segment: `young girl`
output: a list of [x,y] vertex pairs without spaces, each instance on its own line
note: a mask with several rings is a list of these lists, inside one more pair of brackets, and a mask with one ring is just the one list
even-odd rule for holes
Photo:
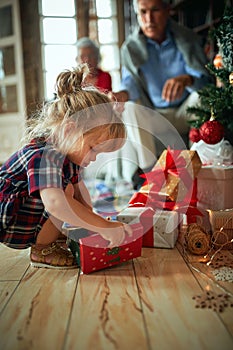
[[32,119],[26,131],[26,145],[10,157],[0,169],[0,241],[12,248],[21,249],[31,247],[31,264],[36,267],[63,268],[72,268],[76,266],[70,251],[57,242],[63,222],[97,232],[109,241],[109,247],[118,246],[124,241],[125,233],[132,235],[129,226],[106,220],[92,211],[90,196],[81,177],[82,169],[95,160],[98,153],[117,150],[124,144],[126,134],[124,125],[114,109],[107,96],[93,88],[82,88],[82,82],[88,72],[87,65],[81,65],[77,69],[60,73],[56,80],[57,100],[47,103],[39,115]]

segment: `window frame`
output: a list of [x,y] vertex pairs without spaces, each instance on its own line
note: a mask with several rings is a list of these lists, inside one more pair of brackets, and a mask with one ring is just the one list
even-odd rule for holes
[[[118,55],[116,68],[109,70],[101,64],[100,67],[104,70],[108,70],[112,77],[113,90],[117,90],[120,85],[120,46],[123,40],[122,35],[119,35],[119,1],[116,0],[110,0],[116,2],[116,14],[109,17],[97,16],[96,9],[96,1],[74,0],[75,12],[74,16],[46,16],[42,14],[42,0],[38,0],[39,4],[40,31],[41,41],[42,65],[42,70],[44,86],[44,93],[47,99],[52,98],[52,94],[48,95],[47,91],[46,76],[47,73],[45,65],[45,54],[44,49],[46,45],[54,45],[52,44],[45,44],[43,37],[43,19],[47,17],[60,18],[75,18],[76,22],[76,30],[77,40],[81,37],[88,36],[97,42],[100,48],[100,52],[103,51],[103,46],[115,46],[115,51],[116,49]],[[102,19],[112,19],[112,18],[116,21],[117,39],[113,42],[105,44],[99,41],[98,26],[98,21]],[[70,44],[67,46],[76,46],[76,42],[75,44]],[[67,69],[71,69],[73,67],[67,67]],[[92,26],[90,26],[90,22],[92,22]],[[82,31],[80,31],[80,27],[82,27]],[[87,9],[87,2],[89,7]],[[94,29],[93,29],[93,21],[94,23]],[[120,1],[123,5],[124,2]],[[88,25],[85,23],[88,22]]]

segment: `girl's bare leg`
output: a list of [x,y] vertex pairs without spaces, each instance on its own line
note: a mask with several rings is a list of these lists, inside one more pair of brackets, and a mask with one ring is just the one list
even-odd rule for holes
[[62,222],[57,219],[53,218],[55,217],[50,217],[45,223],[42,228],[38,235],[36,240],[36,244],[46,245],[50,244],[54,242],[58,239],[61,234],[61,232]]

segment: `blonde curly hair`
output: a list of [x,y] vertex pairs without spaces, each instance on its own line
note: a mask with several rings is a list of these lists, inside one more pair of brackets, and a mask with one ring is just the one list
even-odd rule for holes
[[66,70],[60,73],[57,78],[55,87],[57,96],[56,100],[46,103],[40,111],[32,117],[29,121],[24,140],[29,143],[32,139],[44,139],[52,143],[60,152],[65,153],[71,148],[74,143],[78,140],[82,143],[83,135],[93,133],[94,138],[96,133],[105,132],[109,139],[118,139],[123,141],[115,143],[117,148],[123,144],[126,137],[126,128],[120,116],[114,109],[114,105],[105,93],[103,93],[93,86],[83,87],[83,82],[89,71],[87,64],[82,64],[72,70]]

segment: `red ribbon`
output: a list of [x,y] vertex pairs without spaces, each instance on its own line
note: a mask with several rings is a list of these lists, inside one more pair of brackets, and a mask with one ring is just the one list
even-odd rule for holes
[[129,207],[147,207],[151,208],[155,211],[157,209],[163,210],[176,211],[180,213],[183,213],[189,216],[203,216],[203,215],[199,209],[195,206],[196,204],[196,199],[192,199],[189,203],[184,200],[184,201],[176,203],[175,201],[167,201],[159,200],[159,194],[156,200],[155,200],[154,196],[152,199],[148,194],[148,196],[141,193],[137,193],[135,194],[134,194],[129,203]]
[[[182,155],[181,157],[181,150],[172,150],[168,149],[166,154],[166,158],[165,165],[156,167],[150,172],[141,177],[143,177],[147,179],[146,183],[150,185],[148,194],[140,192],[134,194],[129,202],[129,206],[144,207],[150,207],[154,209],[168,210],[172,210],[176,211],[180,213],[184,213],[191,217],[196,216],[204,216],[196,207],[197,202],[196,193],[196,180],[192,178],[186,168],[186,161]],[[167,201],[166,198],[159,194],[164,183],[167,179],[169,174],[170,174],[180,179],[185,185],[187,189],[187,193],[181,202],[174,201]]]
[[166,182],[167,182],[169,174],[170,175],[174,176],[182,181],[187,189],[190,189],[193,185],[193,179],[186,167],[187,164],[185,158],[181,154],[182,150],[170,150],[169,147],[166,153],[165,165],[163,166],[159,164],[154,167],[152,171],[144,175],[141,176],[147,179],[143,185],[150,184],[150,191],[151,195],[155,193],[159,193]]

